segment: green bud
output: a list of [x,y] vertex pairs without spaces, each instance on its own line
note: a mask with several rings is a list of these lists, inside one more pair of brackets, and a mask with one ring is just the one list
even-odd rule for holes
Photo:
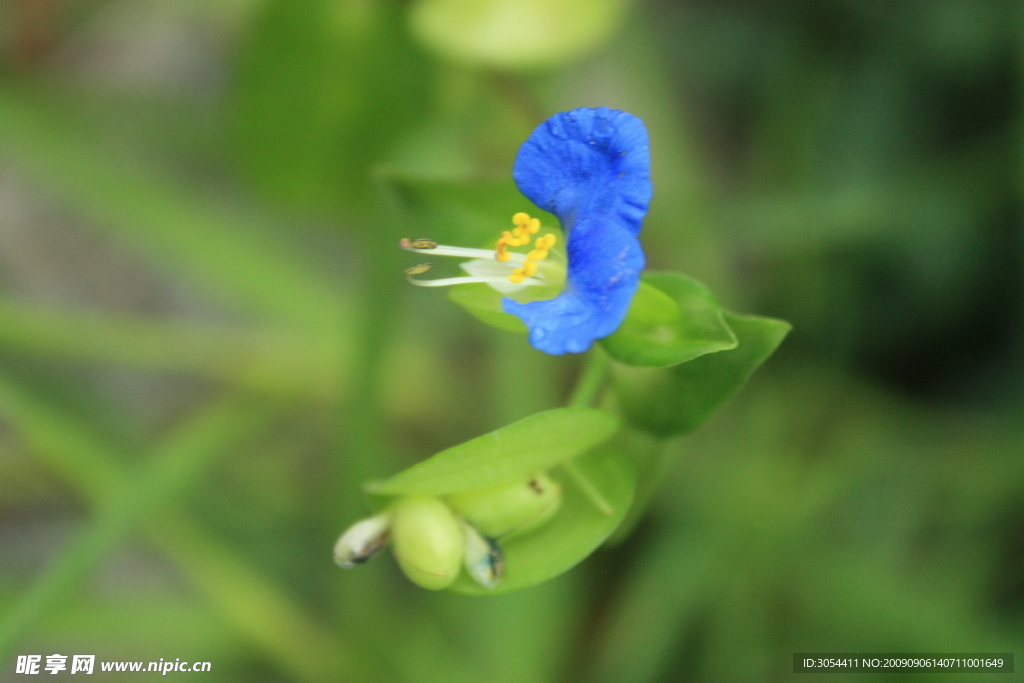
[[391,533],[393,551],[403,571],[411,581],[426,589],[437,590],[447,587],[454,581],[460,570],[464,554],[463,533],[455,516],[447,506],[436,498],[428,496],[408,496],[396,500],[391,509],[393,517]]
[[484,535],[493,538],[516,536],[533,530],[551,519],[560,507],[562,495],[561,486],[545,473],[539,473],[527,479],[489,487],[451,494],[447,498],[449,505]]

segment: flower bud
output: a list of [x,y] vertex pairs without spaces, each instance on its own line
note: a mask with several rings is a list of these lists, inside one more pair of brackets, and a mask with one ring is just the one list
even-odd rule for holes
[[334,548],[334,560],[341,567],[352,567],[365,562],[387,544],[391,522],[391,513],[384,513],[379,515],[359,521],[344,532],[338,540]]
[[464,565],[469,576],[477,583],[485,588],[492,589],[496,587],[500,581],[504,572],[504,555],[496,541],[483,535],[471,525],[460,519],[464,535],[465,548],[464,559]]
[[560,506],[562,493],[560,485],[545,473],[540,473],[527,479],[449,495],[447,500],[451,507],[484,535],[493,538],[516,536],[535,529],[552,518]]
[[403,571],[410,580],[424,588],[432,590],[443,589],[452,583],[459,573],[464,554],[463,533],[456,518],[449,508],[437,498],[426,496],[408,496],[397,500],[391,509],[393,520],[391,531],[394,553]]

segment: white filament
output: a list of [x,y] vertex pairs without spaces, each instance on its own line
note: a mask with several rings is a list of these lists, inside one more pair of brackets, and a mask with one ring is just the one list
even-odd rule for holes
[[[411,246],[403,246],[400,248],[419,253],[425,253],[431,255],[460,257],[478,259],[487,259],[496,260],[496,251],[492,250],[458,247],[443,245],[439,245],[432,249],[418,249]],[[526,255],[509,251],[510,260],[522,264],[526,259]]]

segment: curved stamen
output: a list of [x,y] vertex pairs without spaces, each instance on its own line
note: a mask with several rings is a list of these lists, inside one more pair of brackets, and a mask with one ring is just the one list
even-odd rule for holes
[[[404,239],[399,245],[402,249],[413,252],[422,253],[427,250],[431,256],[447,256],[472,258],[496,259],[496,251],[492,250],[449,246],[445,245],[439,245],[428,250],[414,247]],[[518,262],[522,262],[526,260],[526,255],[512,252],[508,252],[512,260]]]
[[[411,283],[420,286],[436,287],[437,286],[447,286],[461,284],[480,283],[509,284],[508,277],[462,277],[444,278],[429,280],[422,280],[416,279],[410,275],[406,279]],[[523,282],[518,284],[542,286],[541,285],[550,284],[544,280],[533,278],[527,278]]]

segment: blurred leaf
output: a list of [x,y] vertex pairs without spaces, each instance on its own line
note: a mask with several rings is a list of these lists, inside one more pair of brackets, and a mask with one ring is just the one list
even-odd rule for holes
[[578,456],[610,438],[618,428],[618,420],[607,412],[590,408],[560,408],[535,414],[512,424],[444,451],[395,475],[386,481],[368,483],[365,490],[378,495],[401,495],[416,494],[439,495],[500,484],[549,468]]
[[426,62],[407,44],[396,2],[341,2],[334,0],[273,0],[262,7],[238,59],[232,133],[248,174],[264,189],[285,200],[307,206],[360,208],[371,198],[368,168],[382,160],[395,141],[428,110]]
[[551,67],[581,56],[606,40],[620,23],[629,2],[625,0],[420,0],[411,7],[410,19],[413,32],[423,44],[443,57],[466,64],[509,69]]
[[453,302],[461,306],[480,321],[488,325],[504,331],[524,334],[528,331],[526,325],[517,317],[504,312],[502,302],[506,295],[501,293],[484,283],[474,283],[463,285],[458,285],[450,288],[447,297]]
[[629,366],[668,367],[689,361],[705,354],[736,348],[736,337],[725,322],[723,310],[705,286],[693,279],[678,273],[647,273],[642,276],[641,285],[634,297],[622,326],[614,333],[600,342],[612,358]]
[[206,283],[210,292],[233,307],[242,307],[263,314],[267,312],[317,328],[335,328],[338,312],[347,303],[335,288],[310,276],[310,267],[288,257],[288,249],[254,232],[249,219],[199,195],[194,188],[177,187],[158,174],[123,163],[102,146],[85,141],[81,131],[65,124],[59,113],[7,87],[0,90],[0,152],[22,172],[34,176],[43,187],[71,202],[83,218],[141,246],[160,268]]
[[790,325],[783,321],[766,318],[740,316],[726,313],[724,318],[739,340],[737,348],[707,355],[669,369],[635,368],[618,365],[614,367],[615,386],[623,412],[634,425],[657,436],[665,438],[685,434],[697,428],[744,385],[756,368],[770,356],[790,330]]
[[601,449],[574,462],[612,507],[613,513],[609,515],[599,511],[588,497],[567,478],[563,485],[564,495],[562,505],[553,520],[535,531],[502,544],[505,557],[505,576],[495,589],[489,590],[478,585],[462,573],[449,590],[474,595],[496,595],[523,589],[548,580],[568,570],[593,553],[616,528],[629,509],[633,494],[634,481],[632,469],[622,456],[612,451]]

